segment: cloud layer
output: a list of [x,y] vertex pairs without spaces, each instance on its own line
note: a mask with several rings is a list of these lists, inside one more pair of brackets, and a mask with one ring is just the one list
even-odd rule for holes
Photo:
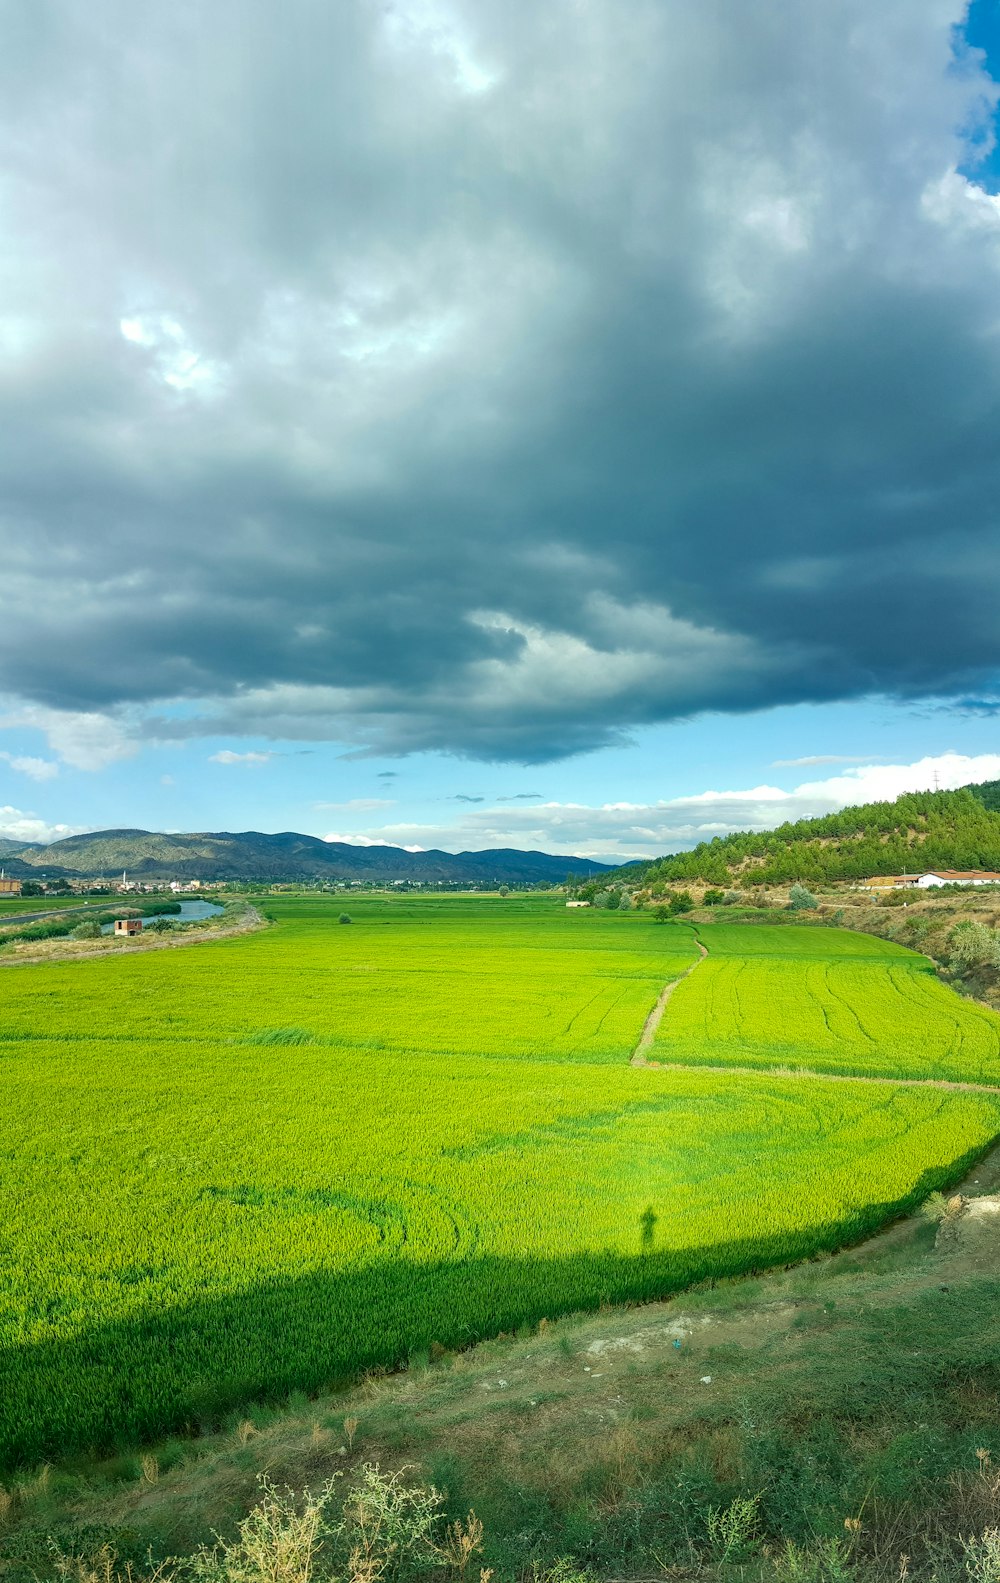
[[621,862],[688,849],[700,842],[738,830],[767,830],[789,821],[819,816],[853,804],[891,800],[908,790],[945,790],[1000,777],[1000,755],[946,753],[905,765],[867,764],[824,780],[805,782],[789,790],[765,784],[738,790],[716,790],[650,804],[619,802],[598,806],[553,802],[522,809],[501,808],[475,809],[451,824],[398,823],[335,838],[361,845],[388,844],[459,851],[501,847],[530,848]]
[[176,0],[165,13],[114,0],[36,0],[8,16],[0,75],[4,241],[0,246],[0,686],[14,718],[48,728],[71,763],[112,763],[138,735],[228,734],[534,761],[614,742],[641,722],[864,694],[990,696],[1000,657],[997,621],[1000,206],[954,172],[996,97],[977,57],[954,49],[963,0],[822,0],[738,6],[726,0],[398,0],[392,7],[293,0],[279,10]]

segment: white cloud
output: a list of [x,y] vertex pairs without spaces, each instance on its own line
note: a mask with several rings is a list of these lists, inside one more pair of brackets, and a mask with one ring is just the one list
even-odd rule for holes
[[1000,755],[969,756],[950,752],[903,765],[868,764],[827,779],[803,783],[791,789],[765,784],[743,789],[719,789],[650,804],[619,802],[596,805],[550,802],[528,808],[497,807],[471,810],[449,825],[397,823],[358,835],[326,837],[361,844],[419,845],[452,851],[501,847],[532,848],[607,861],[623,861],[681,850],[736,830],[766,830],[788,821],[819,816],[853,804],[893,799],[908,790],[954,789],[966,784],[1000,778]]
[[127,342],[142,348],[151,355],[151,370],[155,376],[175,391],[203,390],[220,380],[220,371],[217,366],[203,358],[193,347],[182,326],[168,314],[156,313],[150,315],[122,318],[119,322],[120,333]]
[[61,824],[50,824],[32,813],[23,811],[9,805],[0,806],[0,836],[13,840],[46,844],[74,835],[82,833],[90,827]]
[[242,765],[246,766],[267,764],[274,755],[270,752],[249,751],[241,753],[225,749],[209,756],[208,762],[216,763],[224,765]]
[[58,763],[36,757],[16,755],[0,750],[0,759],[9,764],[12,769],[37,781],[43,781],[55,778],[59,772]]
[[[24,705],[0,717],[0,729],[25,729],[38,730],[44,734],[51,749],[61,761],[75,768],[90,772],[102,770],[112,764],[135,755],[139,745],[130,735],[127,722],[124,718],[94,711],[82,712],[53,709],[38,705]],[[35,772],[35,778],[50,778]],[[30,760],[36,765],[44,761]]]
[[324,841],[332,843],[342,843],[362,847],[403,846],[405,850],[412,852],[419,852],[427,849],[418,844],[392,839],[388,837],[373,837],[352,832],[345,833],[331,832],[321,837]]

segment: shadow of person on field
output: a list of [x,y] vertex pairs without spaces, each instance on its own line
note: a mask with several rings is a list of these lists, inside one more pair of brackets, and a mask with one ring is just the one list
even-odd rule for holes
[[[851,1245],[924,1201],[930,1192],[959,1179],[982,1151],[974,1150],[960,1160],[926,1171],[907,1193],[893,1201],[860,1205],[836,1221],[783,1226],[706,1243],[670,1246],[666,1234],[654,1245],[658,1217],[651,1206],[640,1216],[641,1248],[630,1254],[611,1247],[535,1256],[475,1250],[432,1260],[391,1247],[384,1258],[349,1268],[325,1267],[237,1280],[225,1291],[150,1293],[146,1308],[100,1323],[0,1348],[0,1474],[74,1451],[134,1446],[167,1434],[207,1432],[251,1402],[284,1400],[291,1391],[321,1392],[351,1382],[366,1371],[398,1368],[435,1343],[455,1351],[487,1338],[566,1313],[597,1309],[604,1304],[661,1300],[696,1284],[760,1272]],[[250,1185],[224,1199],[225,1213],[258,1214],[255,1190]]]

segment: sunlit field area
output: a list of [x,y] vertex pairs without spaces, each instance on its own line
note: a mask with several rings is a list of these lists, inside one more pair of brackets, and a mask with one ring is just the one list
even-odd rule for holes
[[827,1072],[1000,1084],[1000,1016],[963,998],[938,980],[932,962],[917,953],[868,935],[829,929],[720,924],[702,931],[710,956],[675,990],[651,1054],[658,1060],[771,1068],[781,1066]]
[[[885,1077],[922,1074],[928,1042],[913,1052],[892,1026],[890,989],[908,1030],[940,1004],[952,1021],[951,1072],[982,1080],[998,1020],[936,984],[920,958],[864,937],[818,929],[704,928],[709,957],[701,962],[692,928],[636,914],[569,910],[552,898],[319,898],[266,900],[274,924],[261,933],[173,951],[0,969],[0,1055],[4,1114],[0,1150],[0,1456],[7,1465],[215,1421],[251,1398],[310,1388],[579,1307],[666,1294],[694,1281],[782,1262],[851,1240],[955,1176],[1000,1131],[1000,1095],[778,1075],[635,1069],[628,1062],[662,987],[697,962],[668,1005],[655,1054],[736,1062],[739,1037],[761,1049],[769,1006],[784,1065],[846,1064]],[[855,1019],[874,984],[862,1047],[838,985],[850,973]]]

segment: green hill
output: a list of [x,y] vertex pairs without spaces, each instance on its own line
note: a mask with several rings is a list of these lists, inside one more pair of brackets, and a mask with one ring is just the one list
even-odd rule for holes
[[114,829],[71,836],[47,846],[32,844],[13,846],[6,866],[8,875],[25,879],[40,877],[94,878],[128,872],[131,878],[271,881],[368,880],[378,883],[400,881],[453,884],[559,884],[569,871],[590,876],[610,867],[587,858],[505,849],[474,852],[412,851],[387,845],[357,846],[292,832],[157,833],[134,829]]
[[878,875],[942,867],[957,869],[982,868],[1000,870],[1000,782],[993,781],[952,791],[906,793],[893,801],[853,806],[821,817],[787,823],[767,832],[736,832],[628,871],[632,880],[639,874],[646,883],[702,882],[716,886],[851,881]]

